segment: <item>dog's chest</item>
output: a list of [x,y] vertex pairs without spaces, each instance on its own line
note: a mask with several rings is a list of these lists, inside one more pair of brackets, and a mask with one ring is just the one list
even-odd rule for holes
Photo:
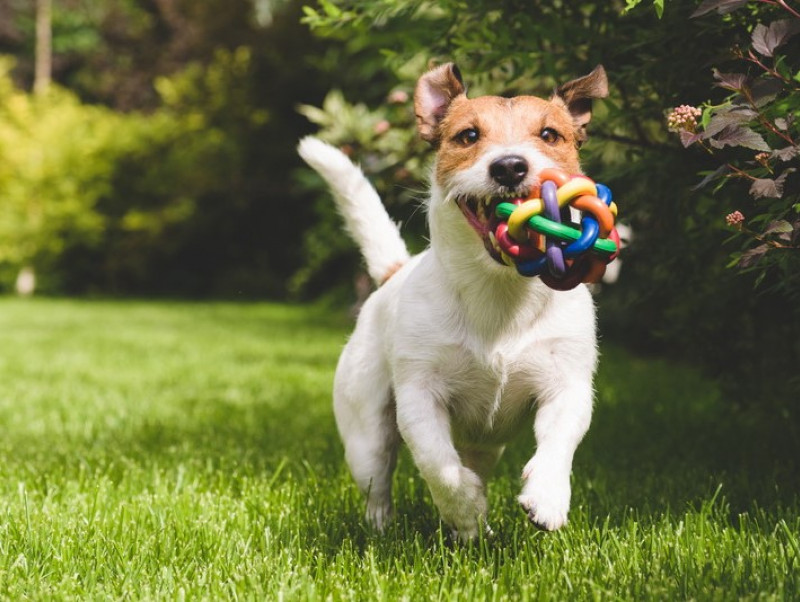
[[446,386],[448,390],[448,405],[451,415],[451,425],[456,432],[472,439],[477,438],[495,442],[505,441],[515,433],[532,410],[534,393],[531,386],[531,374],[535,367],[520,351],[499,348],[475,351],[463,346],[446,349],[442,374],[449,376]]

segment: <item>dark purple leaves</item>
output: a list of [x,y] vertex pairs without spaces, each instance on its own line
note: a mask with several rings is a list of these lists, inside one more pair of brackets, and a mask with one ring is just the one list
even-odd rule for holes
[[723,73],[716,69],[713,69],[713,76],[717,81],[716,85],[723,88],[738,92],[743,89],[747,81],[747,77],[745,74],[737,73]]
[[753,181],[750,190],[750,194],[755,198],[781,198],[783,195],[785,181],[788,176],[795,169],[786,169],[781,175],[774,179],[760,178]]
[[750,89],[750,97],[754,105],[759,108],[773,101],[783,89],[783,84],[779,79],[760,79],[753,83]]
[[704,129],[704,137],[707,138],[714,136],[728,126],[733,126],[747,123],[757,116],[757,113],[747,107],[737,106],[727,107],[715,111],[708,124]]
[[679,131],[679,135],[682,145],[686,148],[693,144],[699,140],[703,139],[703,133],[695,133],[685,130]]
[[789,161],[795,157],[799,155],[800,149],[796,146],[787,146],[782,149],[774,150],[771,156],[785,162]]
[[754,265],[765,255],[769,248],[768,244],[762,244],[743,253],[739,260],[738,266],[741,268],[747,268]]
[[750,190],[750,194],[755,198],[779,198],[782,193],[778,190],[778,186],[775,180],[769,179],[757,179],[753,181]]
[[704,0],[697,9],[691,16],[692,19],[703,15],[715,10],[720,14],[726,14],[734,11],[744,6],[748,0]]
[[734,147],[739,146],[755,150],[767,152],[771,150],[761,135],[754,131],[746,127],[734,125],[729,125],[720,132],[715,137],[709,138],[709,143],[715,148],[723,149],[726,145]]
[[785,220],[776,220],[769,223],[764,231],[764,235],[775,235],[778,240],[789,242],[791,239],[794,228],[792,224]]
[[773,56],[774,50],[786,42],[792,36],[800,31],[800,25],[797,20],[784,19],[776,21],[767,26],[760,24],[756,25],[752,35],[752,43],[753,49],[761,55],[769,57]]

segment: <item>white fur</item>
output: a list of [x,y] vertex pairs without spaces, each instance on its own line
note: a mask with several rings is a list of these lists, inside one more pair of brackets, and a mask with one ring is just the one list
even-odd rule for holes
[[[381,529],[392,514],[391,477],[400,440],[407,444],[445,522],[464,539],[475,537],[486,524],[486,482],[508,439],[535,415],[536,452],[523,470],[523,489],[518,499],[533,523],[549,531],[565,525],[569,508],[571,463],[575,449],[589,426],[592,408],[592,380],[597,360],[593,301],[584,285],[567,292],[553,292],[537,278],[526,278],[492,260],[454,202],[451,190],[442,190],[434,183],[429,204],[431,248],[411,259],[367,300],[362,309],[354,331],[339,360],[334,383],[334,410],[351,472],[367,499],[367,517],[372,524]],[[358,168],[336,149],[308,137],[300,145],[301,154],[330,184],[348,227],[360,244],[373,278],[380,280],[379,267],[390,265],[399,259],[397,228],[380,208],[379,198]],[[475,189],[485,177],[477,172],[455,177],[461,193],[471,180]]]
[[[490,196],[496,192],[496,184],[487,177],[491,163],[504,156],[511,155],[519,156],[525,159],[529,166],[531,176],[534,176],[544,169],[548,168],[557,167],[553,160],[543,154],[530,143],[522,143],[513,145],[495,145],[487,150],[473,165],[466,169],[450,174],[447,184],[449,198],[462,194],[468,194],[480,197],[485,196]],[[529,179],[528,185],[537,185],[541,183],[533,177]]]
[[347,230],[360,247],[367,263],[367,270],[374,282],[380,283],[389,271],[409,259],[409,254],[401,237],[397,226],[388,216],[377,193],[363,175],[343,153],[318,139],[309,136],[301,140],[297,150],[302,158],[322,176],[334,192],[339,210],[344,219]]

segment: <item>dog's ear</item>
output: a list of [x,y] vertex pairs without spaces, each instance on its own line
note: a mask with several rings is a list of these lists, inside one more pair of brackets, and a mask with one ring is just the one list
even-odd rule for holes
[[447,63],[427,72],[418,81],[415,92],[414,103],[418,130],[421,137],[425,140],[434,144],[438,141],[438,127],[445,115],[453,99],[466,92],[460,71],[454,63]]
[[608,94],[608,79],[603,65],[598,65],[590,74],[565,83],[557,88],[554,97],[560,98],[566,105],[573,118],[576,127],[577,139],[579,143],[585,141],[587,137],[586,128],[591,119],[592,111],[592,100],[596,98],[605,98]]

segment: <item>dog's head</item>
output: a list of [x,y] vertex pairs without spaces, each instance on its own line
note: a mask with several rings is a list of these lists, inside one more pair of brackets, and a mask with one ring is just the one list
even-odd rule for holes
[[[468,224],[482,240],[490,255],[498,259],[488,236],[496,224],[494,209],[499,202],[510,198],[527,197],[531,190],[540,185],[539,174],[544,168],[555,167],[572,174],[580,173],[578,149],[586,137],[586,127],[592,116],[592,99],[604,97],[608,94],[607,76],[602,66],[598,66],[589,74],[560,86],[549,100],[527,95],[510,98],[487,96],[469,99],[460,73],[455,64],[449,63],[428,72],[420,78],[415,91],[415,109],[420,136],[436,147],[437,155],[430,211],[432,231],[446,226],[448,237],[463,236],[463,224]],[[461,219],[457,226],[434,223]]]

